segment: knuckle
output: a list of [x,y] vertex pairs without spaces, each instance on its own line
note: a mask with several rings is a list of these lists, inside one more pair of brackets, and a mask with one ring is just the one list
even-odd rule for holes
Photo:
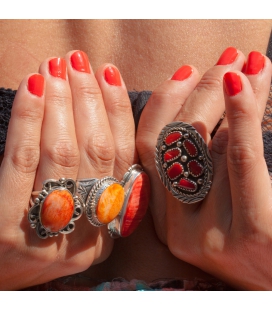
[[251,145],[244,143],[243,144],[232,146],[228,148],[228,161],[229,165],[228,166],[232,171],[238,175],[244,176],[248,173],[255,167],[256,163],[258,160],[258,156],[255,151],[256,150],[253,150]]
[[216,91],[220,90],[221,93],[222,87],[222,79],[221,75],[216,74],[212,71],[209,71],[205,73],[202,78],[198,84],[196,88],[197,91],[202,91],[202,90],[211,92],[212,91]]
[[131,104],[126,100],[116,96],[111,99],[110,105],[107,105],[107,108],[108,112],[112,114],[117,116],[121,114],[122,115],[128,115],[132,114]]
[[104,136],[93,136],[92,138],[88,140],[87,153],[90,160],[95,167],[96,167],[100,172],[103,166],[107,171],[110,167],[110,169],[113,167],[115,158],[115,148],[111,141],[108,137]]
[[88,102],[91,104],[93,104],[97,102],[97,100],[101,100],[102,102],[103,98],[100,89],[97,85],[87,84],[89,83],[82,82],[82,84],[78,87],[78,91],[77,93],[79,97],[80,95],[81,100],[83,100]]
[[170,93],[166,82],[167,85],[163,84],[162,83],[162,87],[159,89],[154,90],[149,100],[155,105],[159,107],[161,105],[165,105],[166,102],[171,104],[171,107],[176,106],[180,107],[182,104],[184,99],[180,93],[177,89],[171,89],[171,91]]
[[222,256],[224,252],[225,242],[226,244],[225,235],[218,228],[214,227],[208,231],[204,234],[202,236],[199,247],[201,255],[203,259],[216,263]]
[[31,105],[25,105],[22,109],[18,109],[16,113],[16,115],[19,119],[23,119],[22,120],[32,124],[35,122],[40,121],[43,119],[43,109],[41,109],[39,105],[35,105],[29,106]]
[[54,164],[55,165],[68,168],[77,168],[79,165],[80,161],[80,157],[78,148],[70,141],[65,140],[61,141],[57,141],[59,142],[47,152],[49,158]]
[[67,106],[67,104],[71,104],[71,97],[63,90],[57,90],[59,91],[49,92],[46,95],[46,100],[52,105],[59,106],[59,107],[63,106]]
[[25,144],[17,146],[12,150],[12,154],[10,154],[10,158],[13,165],[18,172],[27,173],[32,173],[36,171],[39,162],[40,156],[40,152],[39,147],[29,144],[25,143]]
[[227,129],[225,130],[221,130],[217,132],[213,140],[212,141],[212,152],[216,154],[214,155],[222,155],[226,154],[228,142],[228,131]]

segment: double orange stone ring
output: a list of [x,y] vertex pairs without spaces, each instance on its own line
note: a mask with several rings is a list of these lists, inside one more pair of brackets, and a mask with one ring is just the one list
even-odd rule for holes
[[203,200],[210,189],[212,183],[213,169],[212,160],[207,146],[204,140],[194,127],[189,124],[182,122],[173,122],[163,128],[158,138],[156,147],[155,160],[157,170],[161,180],[164,185],[172,194],[175,198],[185,203],[190,204]]
[[56,236],[60,233],[65,234],[71,233],[75,227],[74,221],[80,218],[84,210],[89,221],[93,225],[97,227],[108,224],[108,229],[109,233],[113,238],[128,236],[134,231],[146,213],[150,194],[150,185],[148,176],[139,165],[133,165],[124,176],[121,182],[112,177],[106,177],[100,180],[95,178],[74,180],[62,178],[59,180],[46,180],[41,191],[36,191],[32,192],[32,196],[37,198],[29,200],[31,207],[28,213],[28,219],[32,228],[36,228],[36,232],[39,237],[43,239],[50,237]]

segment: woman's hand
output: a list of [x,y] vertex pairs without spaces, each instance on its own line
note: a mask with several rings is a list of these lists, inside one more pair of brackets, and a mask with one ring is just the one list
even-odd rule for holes
[[28,221],[29,202],[32,191],[41,191],[43,182],[47,179],[76,178],[101,178],[112,175],[120,181],[129,167],[136,162],[134,122],[126,88],[117,68],[109,64],[102,65],[94,75],[85,52],[71,51],[63,59],[53,58],[45,60],[40,66],[39,73],[25,77],[17,92],[13,106],[8,132],[4,157],[0,172],[1,217],[0,251],[1,255],[0,266],[1,272],[0,289],[19,289],[48,281],[65,275],[77,273],[86,269],[91,265],[105,260],[111,252],[114,241],[109,237],[106,226],[98,228],[91,225],[84,214],[75,224],[75,231],[67,235],[60,234],[56,237],[48,238],[44,240],[38,237]]
[[[158,236],[169,248],[172,253],[179,258],[192,264],[238,288],[249,289],[272,289],[272,195],[270,178],[264,158],[261,123],[269,92],[272,70],[271,62],[268,58],[257,52],[250,53],[246,62],[243,54],[233,48],[228,48],[221,56],[216,66],[208,70],[200,80],[195,67],[185,66],[179,69],[170,80],[166,81],[154,91],[144,110],[139,123],[136,142],[141,162],[151,178],[152,190],[151,208]],[[173,121],[182,121],[193,125],[209,146],[214,166],[213,184],[210,191],[203,201],[192,204],[181,203],[170,194],[162,185],[155,167],[154,155],[157,138],[162,128]],[[211,141],[211,135],[225,109],[227,115]]]

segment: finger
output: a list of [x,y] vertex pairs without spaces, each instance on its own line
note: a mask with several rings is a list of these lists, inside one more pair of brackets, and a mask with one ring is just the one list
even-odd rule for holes
[[[88,57],[83,51],[70,51],[65,57],[67,64],[69,80],[73,101],[73,108],[74,114],[76,135],[80,152],[80,163],[78,173],[78,179],[89,178],[96,178],[100,179],[107,176],[113,176],[113,171],[115,155],[114,143],[101,91],[91,67],[89,63]],[[85,241],[85,245],[88,250],[88,254],[90,258],[90,263],[97,263],[109,256],[113,245],[113,239],[109,236],[106,224],[100,228],[92,226],[85,218],[81,218],[81,223],[80,238]],[[73,243],[77,242],[75,237]]]
[[251,84],[256,100],[258,109],[258,113],[260,120],[262,120],[267,100],[269,94],[269,90],[267,90],[267,81],[269,81],[270,75],[270,70],[268,69],[271,65],[270,59],[262,54],[256,51],[252,51],[249,55],[245,66],[243,72],[247,77]]
[[58,179],[62,177],[75,179],[77,175],[79,160],[79,154],[75,132],[74,123],[71,94],[66,72],[66,64],[64,59],[56,58],[46,60],[42,63],[39,70],[46,80],[47,85],[45,97],[45,111],[41,135],[41,151],[40,162],[35,181],[35,190],[40,190],[42,186],[43,181],[47,179]]
[[[165,189],[159,179],[156,169],[154,156],[155,148],[159,134],[164,126],[174,121],[177,114],[187,98],[199,81],[199,76],[198,72],[194,67],[188,66],[183,66],[175,73],[171,79],[164,82],[153,92],[142,113],[139,123],[136,139],[136,147],[142,163],[150,178],[151,184],[151,199],[150,204],[156,230],[159,237],[162,242],[166,243],[165,212],[166,200]],[[159,208],[156,206],[162,206]]]
[[101,178],[107,176],[112,176],[114,164],[114,146],[107,115],[104,104],[102,95],[99,86],[91,68],[89,62],[87,55],[81,51],[71,51],[66,56],[69,79],[72,93],[74,108],[74,113],[77,139],[80,152],[80,165],[78,175],[79,178]]
[[[216,65],[210,69],[205,73],[196,87],[186,101],[176,119],[193,125],[203,138],[210,147],[211,134],[219,121],[225,109],[223,87],[223,76],[231,67],[241,71],[245,61],[245,58],[242,52],[233,47],[229,47],[221,55]],[[190,205],[190,209],[186,203],[181,203],[177,206],[173,205],[167,210],[169,215],[169,222],[174,221],[173,214],[175,214],[177,219],[182,222],[187,221],[190,216],[196,213],[196,210],[201,213],[200,217],[203,218],[209,217],[209,222],[213,221],[214,223],[217,221],[218,207],[215,211],[216,207],[213,203],[206,204],[201,201]],[[216,190],[215,194],[216,185],[207,195],[215,196],[219,194]],[[220,209],[221,213],[224,212],[222,207]],[[172,224],[167,225],[172,227],[174,225]],[[213,172],[218,174],[218,170]],[[218,169],[214,166],[214,170]],[[216,183],[214,179],[212,183]],[[198,208],[200,204],[202,208]]]
[[[15,97],[13,105],[6,143],[4,158],[0,170],[0,181],[1,187],[0,191],[1,201],[1,214],[0,222],[2,227],[9,217],[9,225],[14,231],[14,227],[19,227],[18,223],[23,219],[23,214],[27,209],[30,196],[33,189],[33,186],[40,155],[40,135],[44,111],[44,87],[45,85],[43,76],[38,74],[33,74],[24,78],[20,85]],[[17,221],[15,226],[11,221]]]
[[131,105],[126,87],[117,68],[110,64],[105,64],[98,69],[96,73],[96,77],[101,90],[110,125],[115,147],[115,156],[114,175],[117,179],[121,180],[124,174],[133,163],[137,163],[137,159],[135,147],[135,125],[133,117]]
[[143,111],[140,119],[137,134],[137,150],[142,160],[151,172],[154,166],[154,151],[158,136],[163,127],[174,120],[184,103],[196,85],[199,80],[199,74],[195,67],[185,65],[180,68],[173,76],[171,79],[164,82],[154,90]]
[[221,55],[216,65],[210,69],[205,73],[192,93],[186,101],[176,119],[176,120],[180,120],[193,125],[207,143],[210,141],[210,135],[223,114],[225,109],[222,82],[224,73],[230,70],[241,70],[245,62],[245,58],[242,52],[233,47],[229,47]]
[[[254,225],[256,218],[263,216],[267,216],[270,206],[267,205],[267,196],[262,193],[269,193],[271,186],[266,164],[263,154],[263,147],[261,126],[261,122],[258,116],[258,106],[249,80],[242,74],[238,72],[227,72],[224,77],[225,98],[226,104],[226,111],[229,127],[227,154],[227,163],[232,197],[233,211],[233,227],[243,227],[247,226],[249,222]],[[270,75],[266,82],[267,91],[268,91],[271,78],[271,63],[267,69]]]

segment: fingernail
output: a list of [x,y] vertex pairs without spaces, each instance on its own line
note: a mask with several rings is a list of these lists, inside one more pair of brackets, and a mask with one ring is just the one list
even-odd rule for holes
[[61,78],[65,80],[66,80],[66,63],[64,59],[60,58],[54,58],[49,61],[49,71],[52,76]]
[[260,53],[255,51],[253,51],[248,55],[248,59],[245,68],[243,72],[246,74],[251,75],[258,74],[264,67],[265,60],[264,56]]
[[237,73],[231,72],[229,72],[224,75],[224,84],[225,90],[228,96],[233,96],[239,93],[242,89],[242,85],[240,77]]
[[186,65],[184,66],[183,66],[176,71],[172,77],[171,80],[175,80],[182,81],[186,79],[190,76],[191,76],[191,75],[193,71],[192,67],[191,67],[187,65]]
[[28,88],[29,92],[39,97],[40,97],[43,95],[44,89],[44,78],[43,76],[38,74],[33,74],[35,75],[30,76],[28,80]]
[[71,64],[74,69],[81,72],[90,73],[90,69],[89,62],[87,54],[82,51],[77,51],[72,54],[70,60],[71,58]]
[[232,47],[228,47],[222,54],[219,59],[216,65],[226,65],[230,64],[234,62],[238,55],[238,52],[236,48]]
[[121,79],[119,71],[114,67],[110,66],[106,68],[104,72],[104,76],[106,81],[109,85],[120,86],[121,86]]

